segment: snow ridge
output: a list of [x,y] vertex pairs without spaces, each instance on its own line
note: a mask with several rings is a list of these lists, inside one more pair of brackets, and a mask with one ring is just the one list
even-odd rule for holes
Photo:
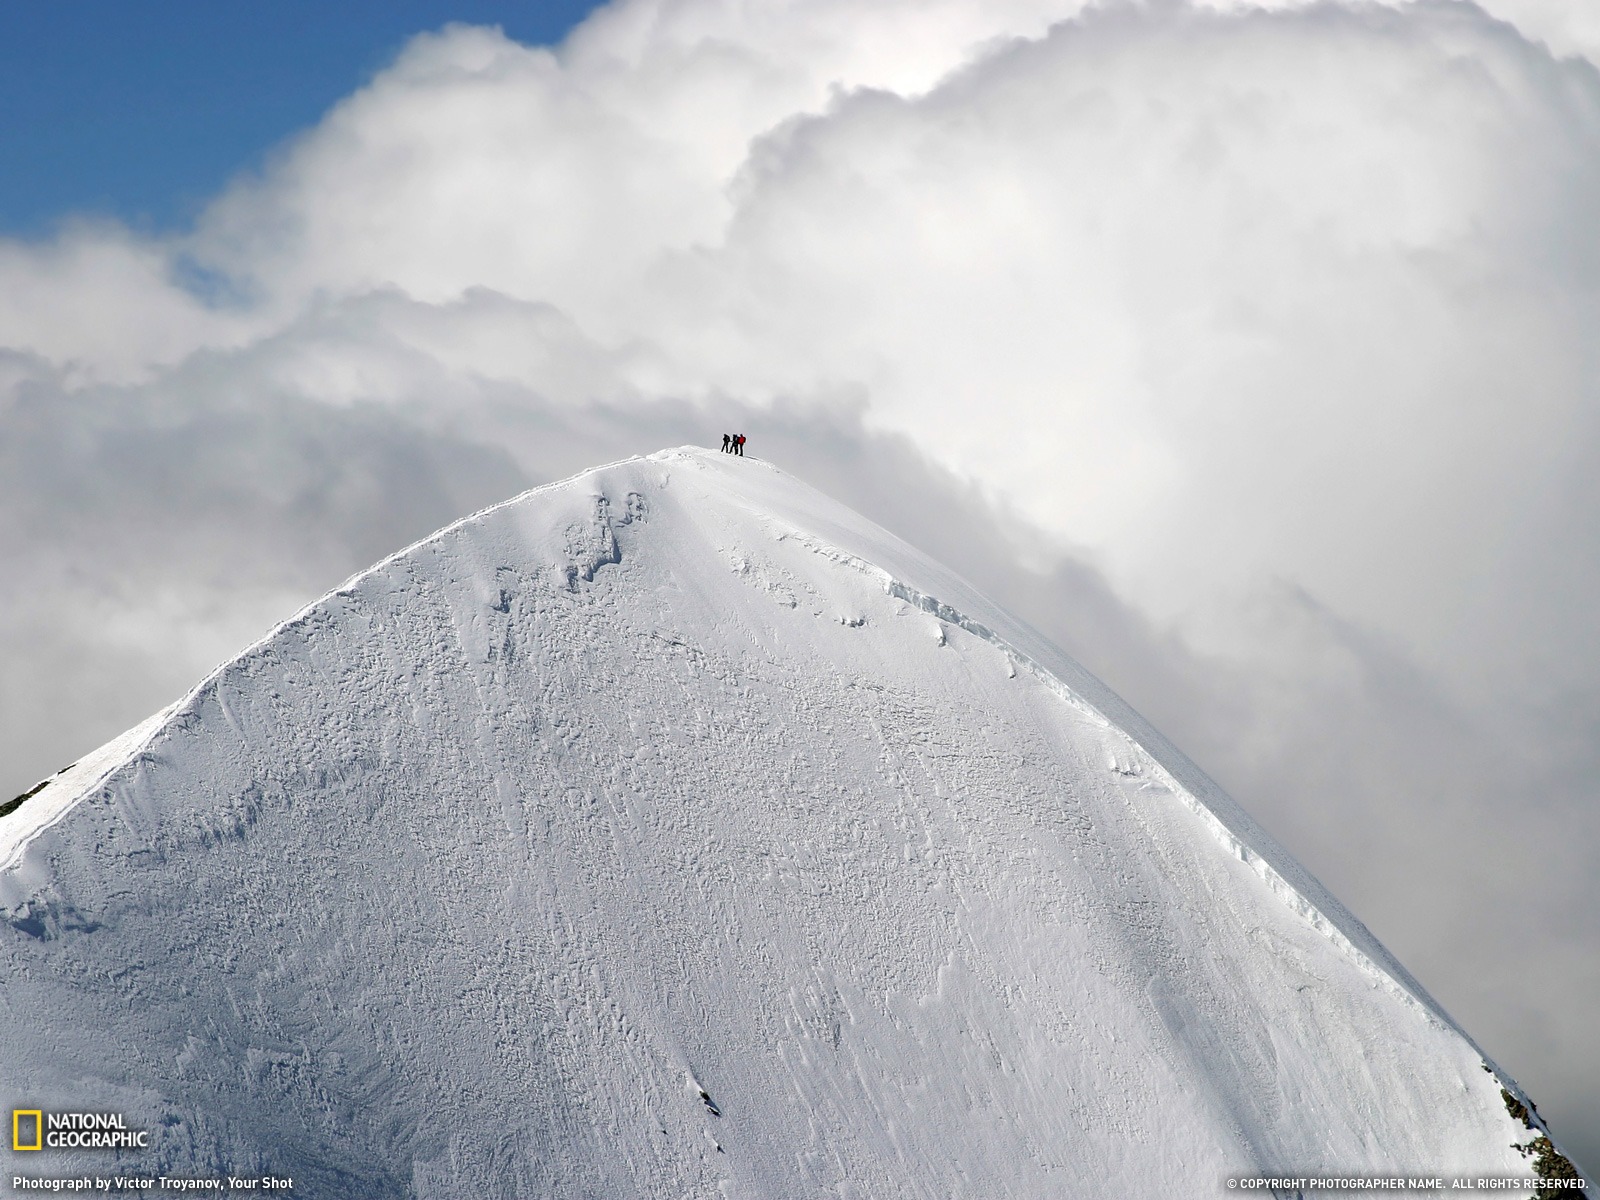
[[[1531,1110],[1531,1102],[1517,1081],[1490,1058],[1448,1013],[1366,928],[1189,759],[1123,700],[1057,648],[1048,647],[1057,664],[1053,671],[995,630],[935,596],[919,590],[876,565],[791,527],[785,532],[823,556],[845,564],[879,581],[885,592],[994,646],[1070,705],[1125,737],[1130,751],[1129,766],[1112,759],[1111,768],[1131,777],[1151,772],[1150,789],[1169,792],[1205,824],[1220,845],[1253,870],[1287,907],[1341,950],[1378,984],[1430,1021],[1452,1030],[1473,1046],[1498,1083]],[[1027,638],[1043,644],[1044,638],[1016,618],[1004,615]],[[1064,681],[1057,672],[1077,676],[1085,690],[1097,693],[1096,702]],[[1117,712],[1115,721],[1105,709]]]
[[[1171,793],[1205,823],[1220,844],[1252,869],[1296,913],[1343,950],[1391,992],[1429,1018],[1466,1035],[1452,1018],[1363,926],[1296,863],[1252,820],[1184,755],[1153,730],[1135,710],[1095,679],[1092,683],[1100,698],[1098,704],[1062,680],[1058,675],[995,630],[935,596],[920,591],[876,565],[794,528],[785,532],[821,556],[837,561],[878,580],[886,594],[909,604],[996,647],[1066,702],[1108,729],[1117,729],[1126,739],[1135,768],[1110,764],[1122,774],[1136,776],[1147,770],[1155,773],[1154,785]],[[1179,776],[1200,780],[1210,802],[1179,780]],[[1079,678],[1093,680],[1080,666],[1056,650]],[[1128,728],[1143,726],[1145,737],[1157,745],[1148,749]],[[1101,706],[1116,708],[1120,720],[1114,721]],[[1285,876],[1290,872],[1300,878],[1298,886]],[[1042,642],[1042,637],[1030,629],[1025,634]],[[1176,760],[1169,771],[1163,760]],[[1019,628],[1024,623],[1006,615]]]
[[[1205,822],[1220,844],[1254,870],[1285,903],[1401,999],[1436,1021],[1455,1026],[1436,1004],[1408,975],[1404,983],[1363,951],[1309,899],[1297,889],[1220,816],[1170,774],[1146,749],[1129,735],[1130,767],[1112,759],[1111,767],[1124,775],[1137,776],[1151,770],[1155,788],[1169,792]],[[884,575],[885,591],[998,647],[1069,704],[1092,715],[1109,729],[1114,725],[1105,714],[1029,656],[1009,644],[995,632],[934,597],[928,596]]]
[[1480,1053],[1365,931],[1170,745],[1076,663],[900,540],[763,463],[684,448],[606,466],[481,511],[358,574],[213,673],[180,703],[78,764],[0,824],[0,1008],[22,1015],[0,1047],[0,1075],[36,1107],[118,1112],[160,1134],[140,1169],[294,1173],[307,1196],[744,1195],[760,1197],[1188,1194],[1229,1174],[1406,1171],[1519,1174],[1512,1123]]

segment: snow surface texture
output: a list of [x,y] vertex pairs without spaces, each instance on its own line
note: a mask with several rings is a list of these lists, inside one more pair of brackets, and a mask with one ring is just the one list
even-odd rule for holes
[[[222,668],[179,704],[66,772],[0,823],[0,1080],[18,1105],[120,1112],[153,1131],[151,1150],[114,1160],[146,1171],[294,1175],[297,1196],[1119,1197],[1211,1193],[1230,1174],[1390,1172],[1526,1174],[1498,1073],[1374,939],[1186,760],[1076,664],[900,541],[764,463],[681,448],[536,490],[446,529],[355,578]],[[54,1154],[52,1172],[111,1161]]]

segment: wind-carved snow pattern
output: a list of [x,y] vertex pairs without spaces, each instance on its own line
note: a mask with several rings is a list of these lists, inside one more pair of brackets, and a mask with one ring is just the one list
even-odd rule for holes
[[[1141,790],[1172,795],[1203,821],[1219,843],[1242,862],[1250,866],[1288,907],[1357,962],[1373,979],[1430,1020],[1458,1028],[1407,974],[1404,983],[1362,949],[1309,898],[1301,893],[1216,812],[1186,788],[1132,738],[1123,733],[1120,748],[1109,754],[1108,769],[1124,778],[1148,778]],[[1105,728],[1114,729],[1113,722],[1094,705],[992,629],[941,600],[912,587],[869,562],[792,529],[778,536],[791,536],[820,555],[877,579],[887,594],[937,618],[943,624],[958,627],[999,650],[1013,669],[1018,663],[1065,702]],[[1364,940],[1371,940],[1363,926]]]
[[[1125,738],[1125,748],[1110,755],[1108,765],[1115,774],[1132,779],[1146,778],[1141,790],[1173,796],[1202,820],[1223,847],[1257,872],[1272,891],[1296,913],[1347,953],[1379,982],[1433,1021],[1446,1021],[1442,1014],[1364,953],[1306,897],[1293,886],[1202,801],[1185,788],[1131,738]],[[1012,664],[1019,663],[1067,703],[1093,716],[1110,728],[1112,724],[1101,712],[1026,655],[1008,645],[998,634],[935,598],[923,594],[894,579],[885,577],[885,591],[999,648]]]
[[[36,1108],[119,1112],[156,1134],[139,1170],[294,1174],[302,1196],[619,1195],[1104,1196],[1196,1194],[1231,1174],[1408,1171],[1517,1175],[1520,1133],[1479,1053],[1364,930],[1178,753],[1081,668],[905,544],[759,461],[684,449],[596,470],[481,512],[392,556],[278,627],[171,709],[83,761],[0,821],[0,1006],[14,1017],[0,1046],[0,1077]],[[94,1168],[62,1153],[51,1169]]]

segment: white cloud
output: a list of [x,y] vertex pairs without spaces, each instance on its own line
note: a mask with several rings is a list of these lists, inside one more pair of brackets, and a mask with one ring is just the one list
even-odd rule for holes
[[[923,2],[636,0],[600,12],[554,52],[463,26],[417,39],[396,63],[214,205],[191,236],[154,244],[115,228],[70,228],[51,243],[0,243],[1,554],[38,585],[0,597],[11,658],[77,681],[139,653],[104,620],[103,575],[163,662],[196,663],[269,605],[322,586],[513,483],[738,420],[834,487],[981,574],[1130,693],[1369,918],[1490,1046],[1513,1046],[1578,1107],[1577,1020],[1558,1004],[1494,992],[1482,962],[1551,970],[1574,991],[1594,981],[1593,873],[1572,851],[1600,834],[1589,800],[1600,649],[1589,630],[1600,557],[1590,473],[1600,426],[1593,330],[1600,312],[1600,71],[1600,28],[1580,5],[1526,1],[1242,5]],[[1416,924],[1407,855],[1454,901]],[[1539,895],[1502,896],[1493,865],[1546,876]],[[14,672],[0,698],[20,712],[28,691]],[[115,687],[151,707],[128,665]],[[181,633],[210,628],[203,653]]]
[[[1510,524],[1568,518],[1519,508],[1523,498],[1485,494],[1483,479],[1560,466],[1558,445],[1584,429],[1593,406],[1581,385],[1587,280],[1561,277],[1594,252],[1592,167],[1600,146],[1589,73],[1562,69],[1500,30],[1452,10],[1432,15],[1319,9],[1293,15],[1210,18],[1179,12],[1115,12],[999,55],[916,102],[863,93],[770,138],[756,153],[727,244],[682,261],[691,286],[658,274],[659,341],[681,350],[687,378],[718,361],[732,385],[782,393],[841,378],[870,386],[873,423],[910,434],[939,459],[971,472],[1043,525],[1091,547],[1164,618],[1267,572],[1297,580],[1344,611],[1430,643],[1450,632],[1418,588],[1456,572],[1481,586]],[[745,334],[732,356],[696,334],[732,325]],[[713,295],[710,314],[682,295]],[[1199,524],[1227,533],[1197,540]]]
[[1555,55],[1565,57],[1583,57],[1593,62],[1600,62],[1600,9],[1592,4],[1573,3],[1568,0],[1480,0],[1482,8],[1497,18],[1515,25],[1528,39],[1544,44]]
[[31,244],[0,238],[0,348],[30,354],[70,368],[77,383],[124,381],[147,377],[151,369],[179,362],[201,344],[235,344],[248,334],[242,315],[205,303],[177,280],[185,262],[170,245],[145,241],[113,224],[72,222],[54,241]]

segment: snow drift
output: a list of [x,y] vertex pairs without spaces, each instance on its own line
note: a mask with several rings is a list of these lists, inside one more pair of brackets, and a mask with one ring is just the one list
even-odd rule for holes
[[[1170,745],[1072,661],[892,536],[763,463],[685,448],[602,468],[487,510],[405,550],[301,612],[159,716],[59,776],[0,821],[0,1078],[17,1106],[117,1112],[152,1132],[150,1149],[113,1160],[150,1173],[291,1175],[303,1196],[1121,1197],[1207,1193],[1232,1174],[1381,1172],[1527,1174],[1500,1088],[1520,1094],[1372,937]],[[59,1151],[52,1171],[114,1161]]]

